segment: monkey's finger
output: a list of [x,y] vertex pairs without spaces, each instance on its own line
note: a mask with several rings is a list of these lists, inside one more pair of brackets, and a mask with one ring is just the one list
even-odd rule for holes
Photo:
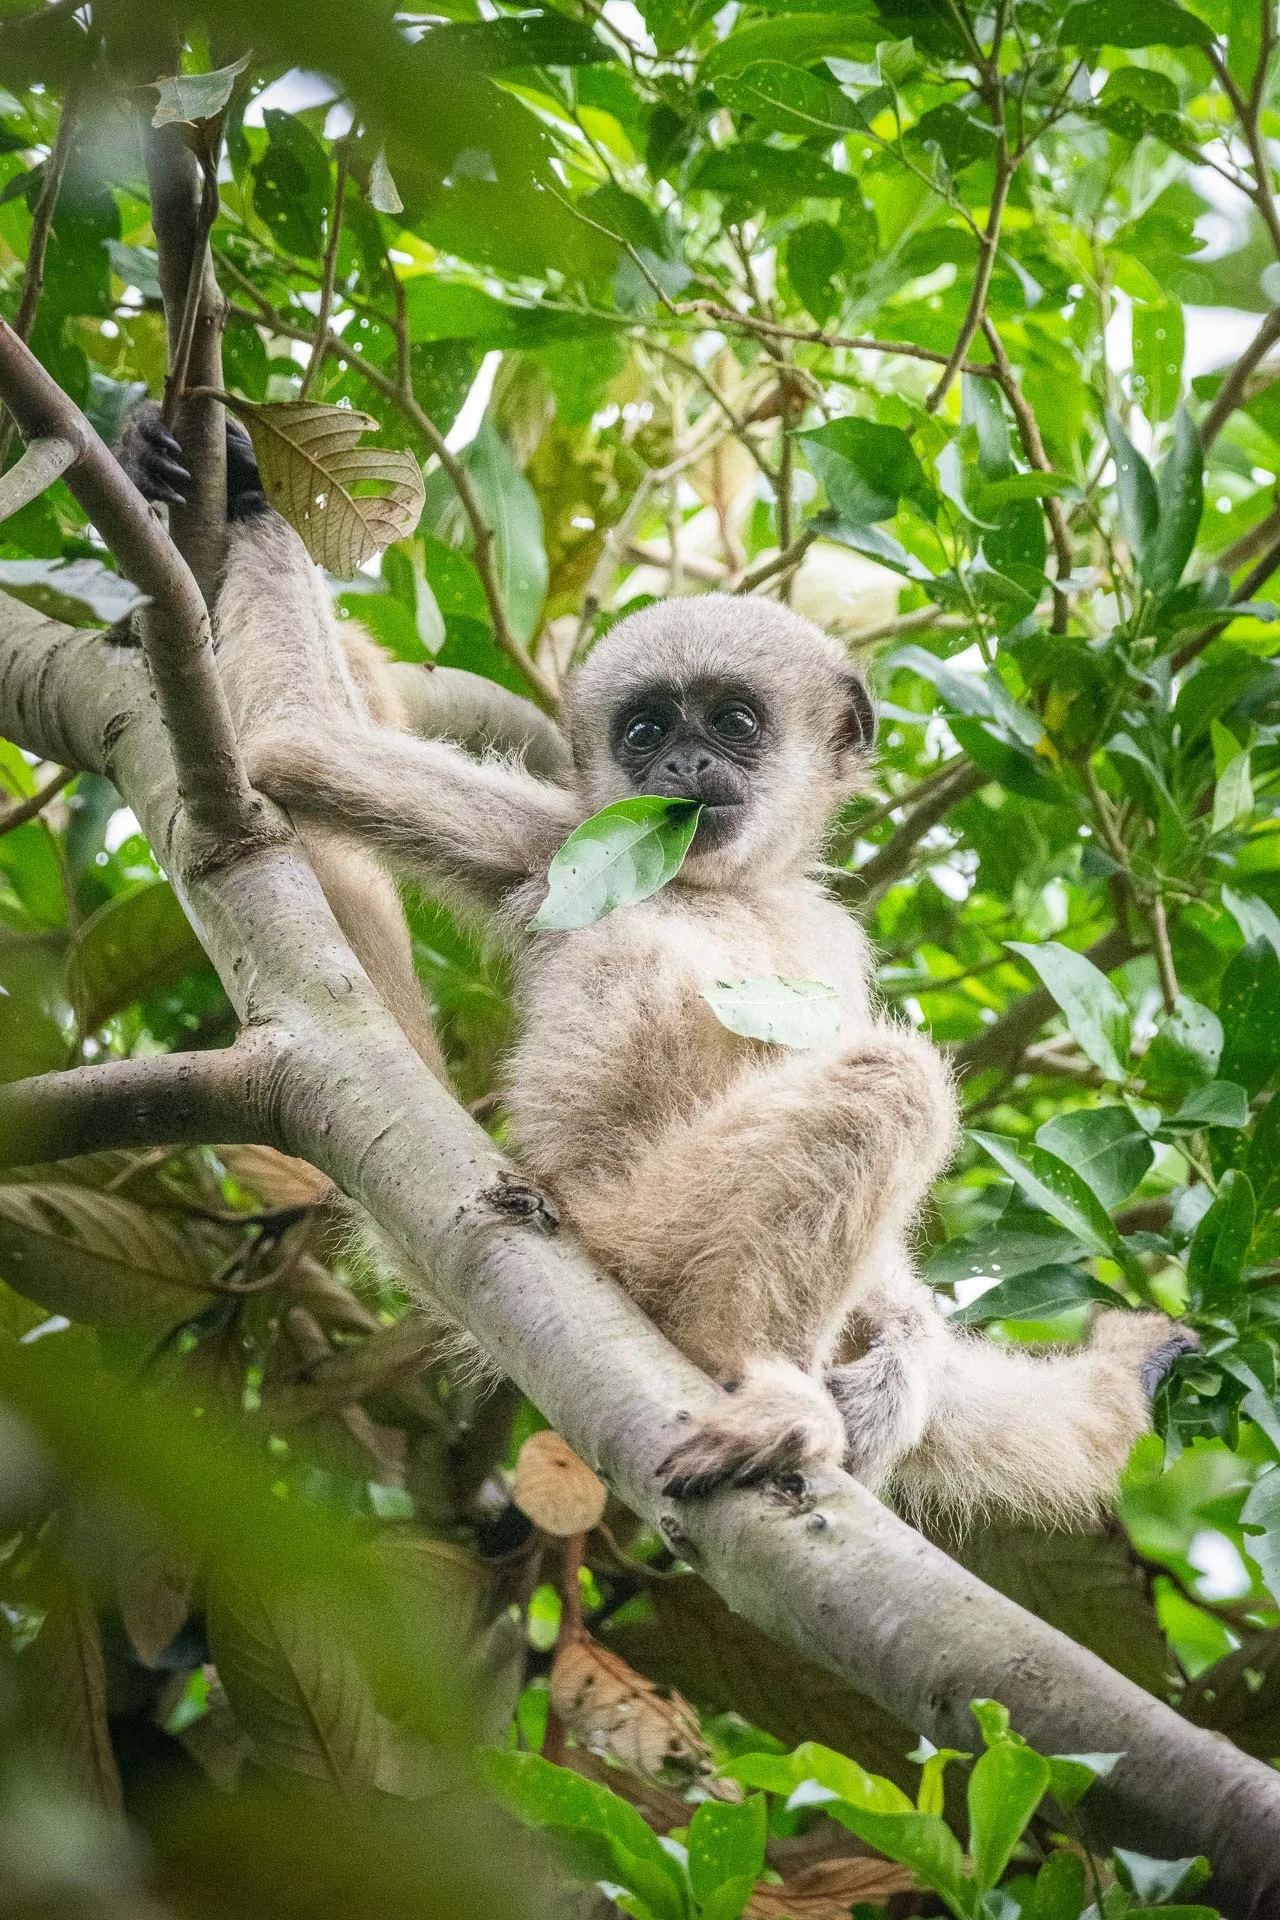
[[158,417],[144,415],[138,423],[138,434],[156,454],[181,462],[183,455],[182,445],[173,433]]
[[185,486],[190,482],[191,476],[190,472],[181,461],[160,456],[156,456],[149,459],[146,464],[146,473],[154,483],[178,486]]
[[1178,1359],[1199,1349],[1200,1342],[1192,1331],[1180,1329],[1173,1337],[1150,1353],[1141,1364],[1139,1375],[1140,1383],[1149,1400],[1153,1400],[1158,1390]]

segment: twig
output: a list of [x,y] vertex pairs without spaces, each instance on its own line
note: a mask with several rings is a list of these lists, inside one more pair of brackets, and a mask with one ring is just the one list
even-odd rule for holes
[[1265,317],[1251,341],[1224,379],[1209,409],[1200,424],[1200,436],[1203,449],[1207,453],[1230,416],[1246,397],[1250,376],[1280,337],[1280,306]]
[[[733,588],[733,592],[738,595],[748,594],[780,575],[789,576],[795,571],[818,535],[819,529],[810,524],[801,529],[800,533],[778,553],[744,574]],[[781,530],[781,515],[778,524]]]
[[[905,341],[890,341],[868,336],[834,335],[820,328],[801,329],[774,322],[756,314],[746,314],[709,299],[679,303],[675,310],[680,316],[702,313],[724,325],[734,325],[767,339],[819,345],[831,349],[859,349],[912,358],[945,367],[950,361],[949,355]],[[996,378],[996,369],[988,363],[964,360],[955,370],[980,377]]]
[[27,798],[0,811],[0,837],[4,836],[38,816],[47,804],[76,777],[75,769],[59,769],[56,773]]
[[997,148],[994,183],[987,223],[980,242],[978,262],[970,298],[958,337],[939,378],[924,401],[926,411],[938,410],[958,372],[967,369],[966,355],[983,319],[998,248],[1002,218],[1015,167],[1010,157],[1001,119],[1001,131]]
[[11,470],[0,474],[0,523],[14,515],[53,484],[71,465],[77,454],[77,446],[66,437],[51,436],[31,441]]
[[965,759],[946,782],[939,782],[932,792],[912,807],[889,841],[855,872],[840,875],[840,890],[863,902],[878,898],[908,870],[916,845],[954,806],[989,782],[991,776]]
[[328,333],[334,294],[338,252],[341,234],[350,156],[350,136],[337,141],[335,186],[322,271],[321,293],[312,348],[298,391],[298,400],[304,400],[308,397],[324,357],[324,341]]
[[[43,289],[44,269],[52,223],[71,150],[78,127],[78,100],[72,92],[64,101],[53,146],[45,165],[40,191],[33,214],[21,291],[13,329],[24,343],[29,339]],[[0,473],[4,469],[12,439],[15,422],[0,405]]]
[[[989,317],[983,316],[982,329],[993,356],[1000,386],[1014,416],[1021,444],[1029,465],[1046,474],[1053,471],[1035,415],[1020,388],[999,332]],[[1066,634],[1068,612],[1066,587],[1073,570],[1073,547],[1066,519],[1057,496],[1045,495],[1043,509],[1050,528],[1057,566],[1057,584],[1054,591],[1053,631],[1057,634]]]
[[195,333],[201,307],[209,237],[217,216],[219,201],[216,156],[205,155],[200,158],[201,178],[201,195],[179,324],[173,346],[170,368],[165,380],[162,416],[166,426],[172,426],[179,406],[185,397]]
[[1173,961],[1164,900],[1159,891],[1154,891],[1150,901],[1150,917],[1153,933],[1153,944],[1166,1014],[1173,1014],[1176,1010],[1180,992]]
[[68,485],[110,546],[124,572],[152,603],[142,616],[144,644],[191,828],[209,842],[207,853],[251,850],[267,833],[263,808],[249,787],[224,691],[214,661],[208,612],[196,581],[152,512],[97,434],[8,324],[0,320],[0,391],[27,440],[53,436],[74,441],[79,451],[66,476]]

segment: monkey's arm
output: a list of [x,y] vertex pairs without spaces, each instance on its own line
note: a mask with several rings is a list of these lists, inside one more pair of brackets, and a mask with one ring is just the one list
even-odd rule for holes
[[511,890],[543,870],[562,841],[581,819],[581,809],[570,792],[497,762],[476,761],[456,747],[366,726],[319,734],[309,727],[295,732],[267,734],[252,742],[248,755],[250,776],[259,789],[294,813],[348,834],[377,849],[408,874],[465,901],[492,909]]

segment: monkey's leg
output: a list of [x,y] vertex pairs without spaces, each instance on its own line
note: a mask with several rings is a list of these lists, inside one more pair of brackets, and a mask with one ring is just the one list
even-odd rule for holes
[[1090,1342],[1082,1348],[1039,1355],[942,1326],[943,1339],[930,1341],[931,1399],[920,1440],[893,1466],[887,1487],[901,1506],[918,1516],[943,1512],[962,1522],[991,1515],[1012,1516],[1044,1526],[1088,1523],[1106,1511],[1135,1441],[1150,1428],[1151,1400],[1175,1359],[1198,1346],[1193,1332],[1157,1312],[1116,1309],[1099,1312]]
[[946,1069],[933,1049],[910,1031],[885,1024],[837,1058],[796,1055],[744,1072],[724,1094],[665,1128],[624,1176],[564,1196],[588,1245],[680,1347],[720,1380],[740,1383],[722,1411],[677,1446],[663,1467],[670,1491],[687,1493],[813,1464],[836,1464],[845,1450],[844,1422],[819,1380],[847,1317],[851,1284],[881,1232],[901,1230],[955,1143],[954,1101]]

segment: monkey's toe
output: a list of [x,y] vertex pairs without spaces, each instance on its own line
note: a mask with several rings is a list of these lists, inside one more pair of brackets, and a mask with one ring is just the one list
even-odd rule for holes
[[1149,1400],[1154,1400],[1157,1391],[1176,1363],[1183,1355],[1199,1350],[1200,1343],[1196,1335],[1189,1329],[1179,1328],[1173,1335],[1145,1357],[1139,1369],[1139,1379],[1143,1390]]
[[664,1493],[673,1498],[705,1496],[724,1486],[745,1487],[797,1471],[810,1461],[807,1430],[801,1423],[762,1439],[709,1423],[672,1450],[658,1469]]

